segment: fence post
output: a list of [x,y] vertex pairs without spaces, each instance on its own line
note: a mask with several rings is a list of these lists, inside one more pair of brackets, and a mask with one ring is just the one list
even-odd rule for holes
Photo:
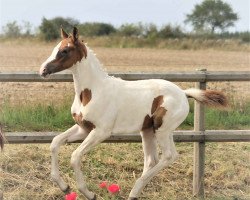
[[[205,141],[201,141],[203,142],[195,142],[194,145],[194,160],[193,165],[194,163],[193,170],[193,194],[195,197],[204,198],[204,178],[205,158]],[[195,101],[194,106],[194,131],[205,131],[205,117],[204,106],[197,101]],[[206,81],[202,82],[198,82],[194,84],[197,89],[206,89]],[[201,70],[196,70],[206,73],[206,69],[199,69]]]

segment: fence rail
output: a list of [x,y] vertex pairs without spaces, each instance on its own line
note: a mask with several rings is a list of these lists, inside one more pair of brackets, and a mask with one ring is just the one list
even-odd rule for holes
[[[194,131],[174,131],[174,140],[177,142],[194,142],[194,158],[193,181],[193,196],[204,197],[204,181],[205,159],[205,142],[250,142],[250,130],[205,130],[205,121],[204,106],[195,101],[195,108]],[[119,77],[125,80],[134,81],[132,80],[155,79],[163,79],[175,82],[196,82],[196,88],[202,89],[206,89],[206,82],[238,81],[250,81],[250,71],[244,71],[238,72],[234,71],[226,72],[209,72],[205,70],[200,70],[195,72],[147,73],[110,73],[111,76]],[[64,74],[60,73],[51,75],[50,79],[43,79],[35,72],[14,72],[16,73],[8,72],[0,72],[0,82],[72,82],[73,80],[71,74]],[[49,143],[59,133],[55,132],[25,132],[13,133],[13,132],[6,133],[6,138],[10,144],[15,143]],[[104,142],[140,142],[141,140],[140,135],[130,135],[113,135],[107,140]]]
[[[203,132],[201,131],[174,131],[174,141],[177,142],[250,142],[250,130],[207,130]],[[58,132],[6,132],[5,136],[9,144],[13,144],[17,143],[22,144],[22,143],[26,144],[31,143],[50,143],[54,137],[61,133]],[[113,135],[108,139],[103,142],[109,143],[112,142],[120,143],[127,142],[133,143],[141,142],[141,136],[137,134],[126,134],[122,135]],[[77,141],[74,143],[78,143],[82,141]]]
[[[200,71],[195,72],[171,72],[163,73],[165,72],[159,73],[142,73],[136,72],[126,73],[116,72],[108,74],[115,77],[120,77],[121,79],[128,80],[133,81],[131,80],[135,80],[152,79],[150,78],[158,79],[162,79],[171,81],[176,82],[205,82],[220,81],[218,82],[225,81],[250,81],[250,71],[242,71],[238,72],[236,71],[226,72],[222,71],[214,72]],[[41,78],[37,72],[14,72],[16,73],[8,72],[0,72],[0,82],[72,82],[73,80],[72,75],[67,73],[62,73],[54,74],[48,79]]]

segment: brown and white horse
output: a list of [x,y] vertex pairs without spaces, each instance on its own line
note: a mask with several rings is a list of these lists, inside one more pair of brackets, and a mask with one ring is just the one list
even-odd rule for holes
[[[70,186],[59,176],[58,155],[59,147],[67,142],[72,142],[78,140],[83,140],[79,147],[72,153],[71,164],[74,170],[78,188],[85,197],[90,200],[96,199],[96,195],[88,190],[80,166],[81,157],[113,134],[129,134],[127,133],[141,134],[144,153],[144,167],[142,175],[136,182],[129,195],[130,200],[138,199],[141,192],[145,186],[160,170],[174,162],[178,156],[173,140],[173,132],[184,120],[188,114],[189,110],[189,106],[187,96],[192,97],[201,102],[211,106],[220,107],[226,106],[227,102],[225,97],[222,93],[214,91],[205,91],[194,89],[183,90],[174,84],[164,80],[159,80],[125,81],[117,78],[111,77],[104,71],[99,61],[93,52],[84,44],[78,38],[78,30],[74,27],[72,35],[68,35],[62,28],[61,31],[62,41],[55,47],[51,55],[42,65],[40,69],[40,76],[46,77],[53,73],[68,69],[72,71],[74,81],[75,95],[74,101],[71,108],[71,112],[76,124],[65,132],[55,137],[51,144],[52,159],[51,172],[52,178],[66,194],[70,192]],[[157,143],[162,151],[160,159],[158,160]]]

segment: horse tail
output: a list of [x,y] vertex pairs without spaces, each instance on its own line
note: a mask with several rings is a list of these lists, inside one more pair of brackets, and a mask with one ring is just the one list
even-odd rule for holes
[[226,97],[222,92],[211,90],[203,90],[192,88],[185,90],[184,91],[187,96],[187,97],[191,97],[198,101],[199,102],[211,107],[222,108],[226,108],[228,105],[228,101]]
[[4,141],[5,139],[3,133],[2,127],[0,123],[0,147],[2,151],[4,146]]

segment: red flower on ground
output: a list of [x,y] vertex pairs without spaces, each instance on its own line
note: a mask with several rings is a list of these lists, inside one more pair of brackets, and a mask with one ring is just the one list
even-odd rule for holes
[[77,196],[78,195],[74,192],[70,192],[72,193],[65,195],[65,200],[76,200]]
[[113,194],[115,194],[119,192],[120,190],[120,189],[119,185],[115,184],[111,184],[108,188],[108,191]]
[[107,188],[108,186],[108,185],[107,181],[104,181],[100,183],[99,186],[101,188]]

